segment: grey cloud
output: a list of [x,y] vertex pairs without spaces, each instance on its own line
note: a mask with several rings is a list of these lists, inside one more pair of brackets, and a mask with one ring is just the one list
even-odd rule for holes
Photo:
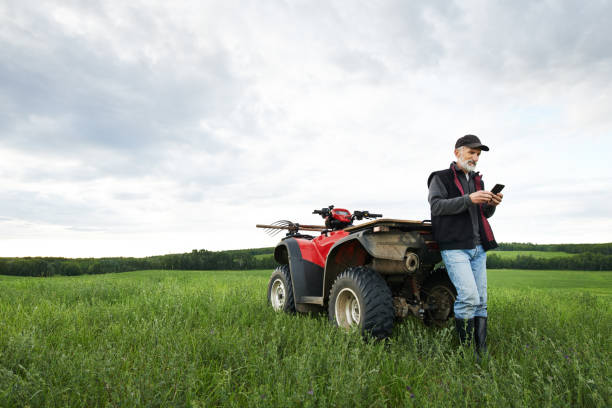
[[20,191],[0,191],[0,212],[9,219],[21,219],[43,224],[70,226],[74,228],[113,228],[113,220],[120,220],[119,214],[99,205],[96,200],[88,200],[76,201],[65,198],[59,194],[45,195],[39,193]]
[[374,4],[361,4],[357,7],[335,4],[336,28],[322,27],[329,37],[329,41],[337,46],[337,53],[331,58],[337,65],[351,75],[358,74],[366,78],[377,82],[387,80],[393,81],[397,73],[391,74],[385,62],[390,60],[401,69],[414,68],[432,68],[437,66],[446,53],[443,42],[437,37],[430,16],[434,14],[452,20],[460,10],[451,3],[439,1],[423,2],[409,2],[393,0]]
[[580,219],[605,220],[609,220],[611,216],[611,212],[609,206],[610,198],[612,198],[612,194],[605,194],[600,195],[594,195],[595,201],[591,200],[585,203],[583,202],[577,202],[575,208],[567,212],[567,217],[576,220]]
[[383,62],[369,54],[359,51],[348,51],[343,53],[340,53],[333,58],[340,67],[350,74],[360,79],[364,78],[376,82],[387,75],[387,70]]
[[24,169],[17,173],[20,175],[19,179],[25,182],[42,182],[65,181],[73,181],[75,182],[86,181],[98,178],[100,176],[100,172],[95,168],[82,165],[77,169],[72,168],[68,169],[31,168]]
[[135,200],[142,200],[147,199],[151,197],[151,194],[147,193],[139,193],[123,192],[119,192],[121,193],[117,193],[113,194],[113,198],[117,199],[118,200],[128,201]]
[[[585,1],[535,2],[526,0],[510,2],[471,2],[459,1],[407,2],[394,0],[364,7],[361,15],[346,7],[338,7],[346,33],[339,32],[362,53],[379,53],[408,68],[436,69],[443,65],[458,73],[508,77],[540,76],[544,79],[548,76],[573,74],[573,80],[581,80],[583,75],[598,71],[601,79],[612,73],[612,25],[608,24],[612,11],[612,3],[607,1]],[[344,68],[350,68],[350,64],[343,63]]]
[[191,202],[199,202],[203,199],[205,198],[205,197],[202,191],[192,190],[190,191],[184,191],[179,194],[179,198],[180,197],[182,201]]
[[[3,52],[0,58],[0,80],[3,89],[0,105],[6,108],[0,114],[2,135],[0,143],[29,152],[56,152],[62,155],[81,154],[97,149],[107,150],[136,159],[151,156],[148,166],[155,166],[163,160],[163,152],[167,144],[191,146],[211,152],[234,148],[198,128],[200,119],[222,118],[232,111],[240,99],[245,83],[233,73],[228,55],[221,49],[205,54],[189,48],[184,52],[191,57],[181,65],[181,58],[174,60],[172,54],[154,63],[142,58],[125,62],[106,44],[83,37],[66,34],[58,24],[45,17],[47,10],[34,11],[30,9],[24,13],[30,24],[37,27],[35,31],[25,32],[15,25],[7,25],[8,34],[0,37]],[[154,31],[149,33],[155,42],[164,35]]]
[[440,39],[436,37],[433,24],[430,20],[429,14],[433,13],[446,20],[454,19],[458,11],[457,7],[453,4],[445,1],[419,2],[389,1],[383,9],[384,14],[379,24],[381,29],[385,34],[385,40],[389,42],[391,52],[395,51],[399,52],[399,58],[404,60],[414,67],[435,66],[446,53]]
[[608,22],[612,9],[612,4],[608,2],[586,2],[580,1],[544,2],[519,1],[521,2],[484,2],[478,8],[464,9],[457,19],[444,19],[443,22],[451,28],[448,32],[455,37],[446,39],[454,50],[451,56],[482,72],[482,67],[487,67],[494,73],[516,76],[521,75],[555,75],[570,70],[589,71],[595,64],[607,64],[609,73],[612,54],[612,29]]

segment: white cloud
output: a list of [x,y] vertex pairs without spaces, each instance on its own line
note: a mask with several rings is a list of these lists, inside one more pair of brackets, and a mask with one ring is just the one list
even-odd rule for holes
[[612,33],[607,23],[612,11],[607,2],[497,3],[477,1],[412,3],[389,1],[356,5],[352,2],[257,1],[223,2],[23,2],[0,5],[0,84],[0,176],[1,255],[147,255],[194,250],[270,246],[276,242],[254,228],[255,223],[286,219],[312,223],[319,222],[311,210],[329,205],[376,211],[395,218],[428,219],[426,180],[431,171],[449,166],[454,140],[465,133],[476,133],[492,148],[479,163],[488,185],[506,183],[506,198],[492,221],[499,241],[566,242],[610,241],[610,180],[604,155],[611,150],[611,108]]

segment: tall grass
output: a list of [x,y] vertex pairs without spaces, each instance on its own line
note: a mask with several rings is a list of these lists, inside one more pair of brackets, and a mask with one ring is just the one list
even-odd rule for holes
[[495,287],[490,281],[489,359],[477,365],[471,350],[457,347],[452,328],[431,329],[412,319],[396,326],[393,336],[388,342],[363,341],[359,333],[333,329],[325,316],[275,314],[266,304],[265,292],[270,271],[225,272],[146,271],[112,275],[51,278],[0,279],[0,406],[176,406],[197,407],[220,406],[420,406],[587,406],[602,407],[611,405],[610,366],[611,313],[609,297],[563,288],[553,292],[532,288]]

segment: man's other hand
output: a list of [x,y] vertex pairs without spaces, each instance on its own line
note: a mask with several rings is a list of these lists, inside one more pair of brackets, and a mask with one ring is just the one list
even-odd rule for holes
[[488,191],[482,191],[482,190],[470,194],[469,197],[471,201],[475,204],[482,204],[491,203],[492,199],[495,195]]

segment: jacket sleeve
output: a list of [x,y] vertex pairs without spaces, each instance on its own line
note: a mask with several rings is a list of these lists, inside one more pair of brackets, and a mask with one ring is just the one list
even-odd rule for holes
[[450,215],[457,214],[467,210],[469,205],[473,205],[468,194],[458,197],[449,199],[447,191],[439,176],[435,175],[432,179],[429,188],[428,200],[430,204],[431,212],[431,216]]

